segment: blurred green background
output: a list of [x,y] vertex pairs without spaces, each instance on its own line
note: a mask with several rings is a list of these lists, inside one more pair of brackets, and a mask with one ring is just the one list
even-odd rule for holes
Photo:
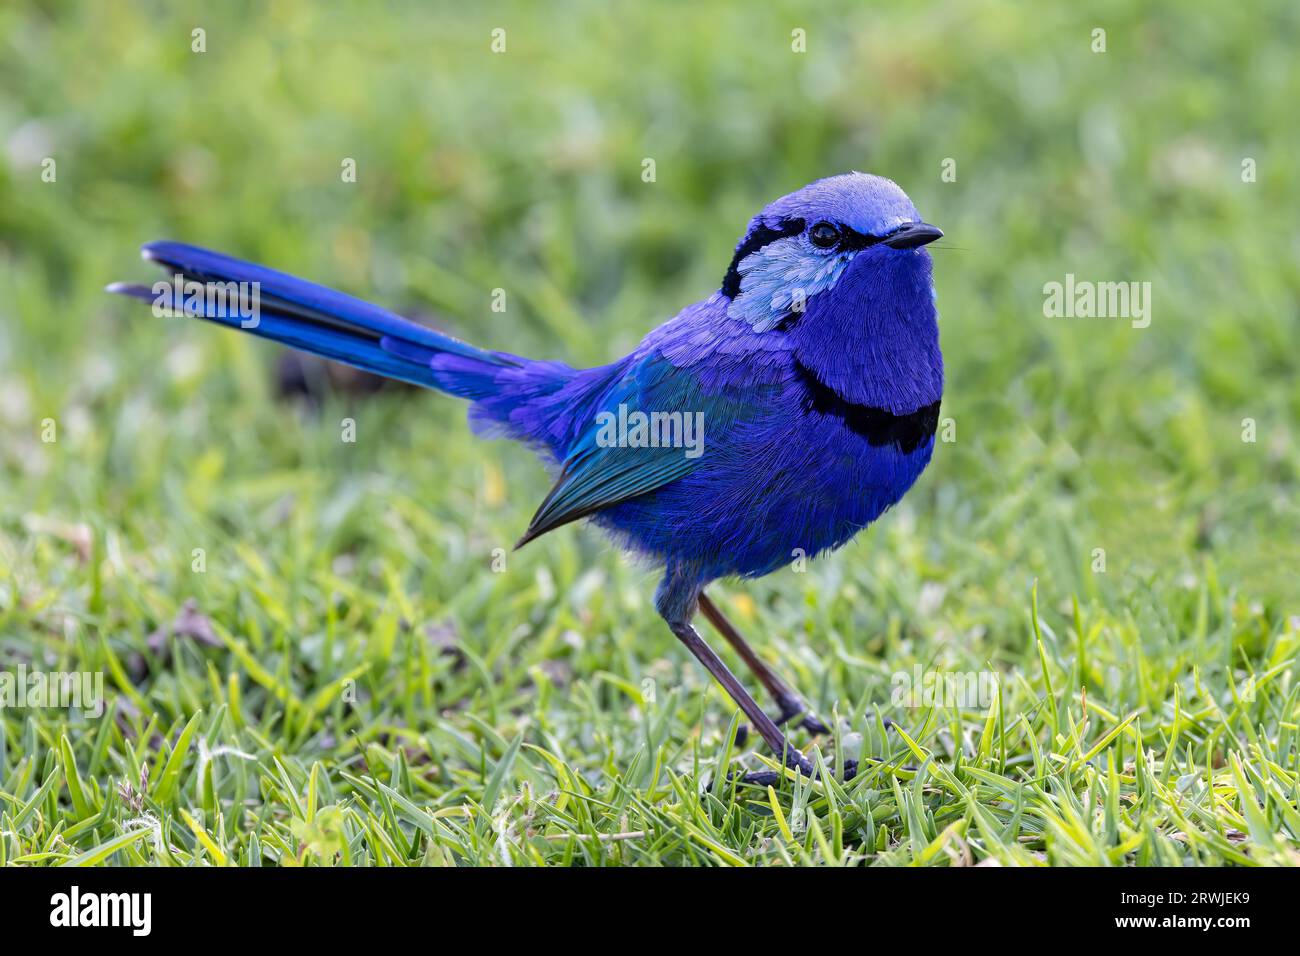
[[[1049,633],[1068,629],[1073,599],[1140,626],[1152,660],[1174,644],[1206,584],[1233,637],[1217,661],[1226,668],[1284,625],[1297,602],[1300,248],[1295,4],[1088,3],[726,4],[682,4],[168,3],[5,3],[0,20],[0,654],[72,661],[104,641],[125,657],[190,597],[286,685],[306,689],[339,676],[327,655],[336,633],[354,635],[378,695],[407,652],[402,624],[449,620],[487,669],[453,696],[482,716],[534,690],[519,676],[560,657],[584,680],[608,672],[634,683],[664,657],[690,670],[648,602],[655,574],[620,562],[592,530],[566,529],[509,558],[506,574],[489,573],[493,548],[510,548],[549,484],[525,449],[472,439],[457,401],[408,391],[329,395],[319,410],[275,396],[273,347],[192,323],[157,319],[101,292],[109,280],[156,278],[136,249],[156,237],[190,241],[326,282],[490,347],[587,366],[611,360],[680,308],[716,289],[747,219],[765,203],[818,177],[858,168],[894,178],[949,238],[933,253],[948,383],[942,411],[957,429],[900,509],[807,575],[775,574],[736,598],[760,645],[778,647],[816,701],[877,694],[892,668],[953,657],[1001,666],[1024,646],[1029,590],[1035,580]],[[1152,283],[1152,323],[1043,317],[1043,285],[1065,278]],[[202,664],[193,680],[154,673],[139,692],[167,721],[212,704]],[[360,724],[425,726],[448,698],[398,692]],[[357,419],[358,443],[339,442],[341,418]],[[598,681],[572,696],[609,706]],[[205,651],[223,675],[245,665]],[[1110,674],[1122,684],[1132,663],[1119,655]],[[490,52],[495,27],[506,29],[506,53]],[[191,571],[193,548],[205,549],[207,573]],[[356,159],[357,182],[341,181],[343,159]],[[57,421],[57,443],[41,441],[45,418]],[[490,310],[496,287],[506,289],[507,311]],[[806,53],[791,51],[794,29],[806,30]],[[191,51],[193,29],[205,30],[206,53]],[[43,159],[55,159],[57,181],[42,181]],[[574,739],[599,750],[590,725]]]

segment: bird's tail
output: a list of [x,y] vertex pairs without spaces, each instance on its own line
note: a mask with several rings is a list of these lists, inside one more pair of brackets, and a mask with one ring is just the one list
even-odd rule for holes
[[160,241],[143,246],[142,256],[161,265],[172,274],[171,279],[151,286],[115,283],[107,290],[152,303],[159,314],[184,314],[257,335],[380,375],[477,399],[498,372],[522,367],[527,361],[471,346],[352,296],[265,267],[183,243]]

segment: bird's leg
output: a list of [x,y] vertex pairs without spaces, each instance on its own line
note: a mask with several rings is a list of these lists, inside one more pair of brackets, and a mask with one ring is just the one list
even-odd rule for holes
[[741,709],[771,750],[788,766],[810,777],[815,773],[812,763],[784,737],[777,725],[748,693],[719,657],[703,640],[690,622],[698,592],[693,588],[684,594],[682,588],[673,587],[671,575],[665,581],[656,597],[657,607],[674,634],[691,652],[723,687]]
[[[699,609],[710,622],[732,646],[767,690],[781,710],[775,722],[778,726],[808,710],[807,706],[798,693],[762,660],[720,610],[702,591],[698,598]],[[812,734],[828,734],[831,730],[816,717],[808,713],[800,722],[800,726]]]
[[815,772],[810,761],[785,738],[777,726],[743,687],[722,661],[701,638],[690,623],[669,621],[670,629],[718,681],[746,715],[772,751],[790,767],[810,776]]

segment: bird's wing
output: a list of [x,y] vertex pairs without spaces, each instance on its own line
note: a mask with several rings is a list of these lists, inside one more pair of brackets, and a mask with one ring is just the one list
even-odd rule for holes
[[[705,389],[695,371],[680,368],[655,351],[634,362],[601,401],[591,423],[579,435],[570,448],[556,483],[540,506],[516,548],[557,527],[661,487],[691,472],[703,459],[702,454],[689,458],[685,447],[632,447],[620,442],[619,422],[636,422],[638,413],[649,419],[656,413],[679,414],[677,420],[659,418],[661,422],[680,422],[679,435],[687,434],[683,429],[723,427],[742,410],[737,396]],[[696,440],[704,441],[704,436],[691,432]]]

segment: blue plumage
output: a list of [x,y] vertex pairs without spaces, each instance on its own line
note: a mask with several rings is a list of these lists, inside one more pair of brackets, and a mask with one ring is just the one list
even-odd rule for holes
[[[225,284],[256,284],[258,321],[212,295],[198,295],[191,314],[384,375],[467,398],[474,429],[527,442],[559,470],[556,482],[519,544],[575,519],[591,517],[625,546],[664,566],[655,604],[675,633],[729,690],[769,744],[806,773],[811,768],[694,631],[690,620],[701,607],[779,700],[785,719],[802,710],[802,701],[757,658],[703,594],[706,584],[721,577],[764,575],[803,556],[840,546],[900,499],[929,462],[944,380],[929,258],[923,246],[942,234],[922,221],[907,196],[891,180],[855,173],[817,181],[772,203],[750,222],[718,291],[649,333],[633,353],[609,365],[585,370],[476,348],[352,297],[283,273],[184,244],[160,241],[143,247],[145,256],[211,293]],[[158,289],[116,284],[110,290],[159,303]]]

